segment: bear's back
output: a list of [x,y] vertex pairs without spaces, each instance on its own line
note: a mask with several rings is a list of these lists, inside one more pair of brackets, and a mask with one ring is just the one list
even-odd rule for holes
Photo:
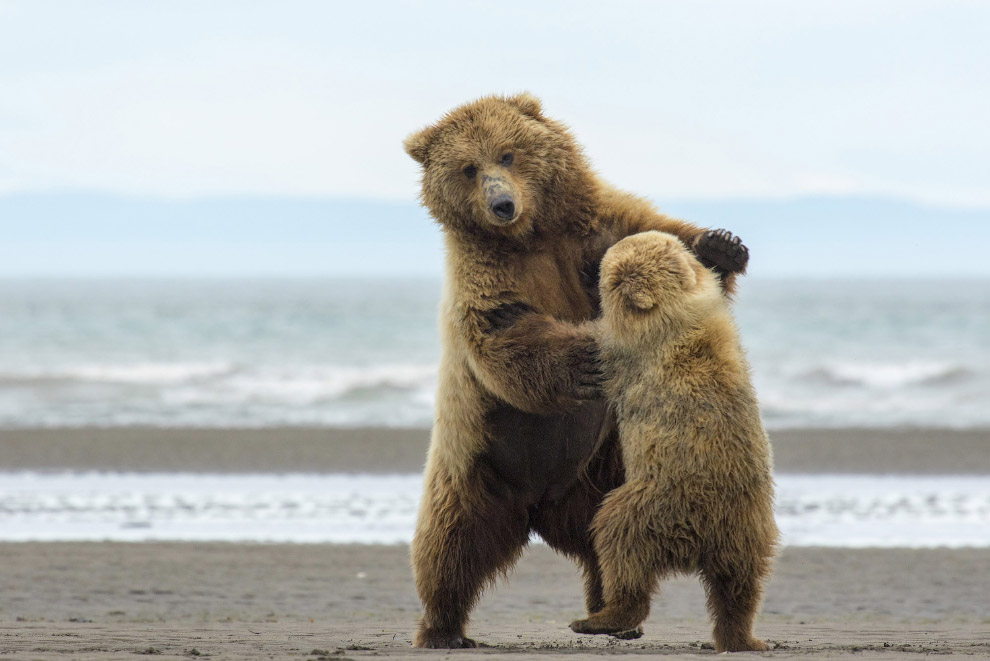
[[702,304],[708,309],[674,335],[659,333],[645,336],[637,351],[607,352],[606,361],[610,369],[607,393],[616,405],[624,456],[629,474],[655,475],[661,469],[668,479],[678,481],[713,481],[723,490],[735,482],[763,481],[769,478],[771,463],[770,450],[737,328],[723,299],[714,304],[707,297]]

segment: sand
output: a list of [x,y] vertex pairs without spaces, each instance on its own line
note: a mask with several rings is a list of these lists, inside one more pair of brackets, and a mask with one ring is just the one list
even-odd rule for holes
[[[108,659],[141,658],[287,659],[431,658],[438,653],[409,648],[419,610],[404,546],[111,543],[0,543],[0,659]],[[756,632],[774,645],[773,658],[900,658],[928,654],[990,656],[990,549],[838,549],[790,548],[782,551]],[[74,470],[284,472],[414,472],[421,466],[427,435],[423,430],[0,430],[0,470]],[[489,647],[452,652],[460,657],[524,659],[565,655],[568,659],[617,654],[661,654],[685,659],[714,653],[700,585],[688,576],[665,583],[641,640],[627,642],[572,634],[565,625],[583,614],[579,579],[573,565],[540,545],[529,549],[508,581],[487,594],[475,612],[469,634]],[[780,472],[990,474],[990,432],[821,430],[773,433]]]
[[[150,654],[166,658],[202,656],[219,659],[416,657],[436,654],[409,647],[419,609],[408,568],[408,547],[307,545],[29,543],[0,545],[3,561],[0,618],[0,658],[118,659]],[[757,627],[758,636],[772,642],[774,658],[818,657],[885,658],[926,653],[990,655],[990,576],[987,550],[862,550],[788,549],[782,554]],[[569,659],[620,653],[677,655],[686,659],[713,653],[701,586],[694,578],[667,581],[646,625],[646,635],[637,642],[578,636],[566,629],[567,622],[581,615],[580,581],[573,566],[540,545],[529,550],[509,580],[487,594],[475,612],[470,633],[489,647],[454,654],[476,658],[507,657],[518,659],[564,655]]]

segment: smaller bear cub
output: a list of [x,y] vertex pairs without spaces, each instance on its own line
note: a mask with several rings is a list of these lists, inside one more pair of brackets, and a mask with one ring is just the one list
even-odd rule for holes
[[615,408],[627,481],[608,495],[590,525],[603,579],[604,608],[570,625],[575,632],[638,638],[659,579],[677,572],[699,572],[706,589],[717,651],[767,650],[766,644],[753,636],[752,629],[779,536],[773,515],[773,488],[771,451],[736,328],[714,273],[702,266],[676,237],[652,230],[627,237],[609,249],[602,262],[600,286],[602,314],[598,329],[606,373],[605,394]]

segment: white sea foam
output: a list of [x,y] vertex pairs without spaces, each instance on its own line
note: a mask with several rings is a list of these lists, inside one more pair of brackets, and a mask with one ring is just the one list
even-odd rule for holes
[[938,384],[948,381],[964,379],[973,373],[964,366],[948,362],[928,362],[909,361],[885,363],[869,362],[855,363],[841,362],[819,366],[808,370],[798,377],[810,381],[816,381],[827,385],[842,386],[859,386],[868,388],[888,390],[913,386]]
[[180,362],[137,362],[131,363],[102,365],[96,364],[86,364],[51,370],[37,370],[15,373],[0,374],[0,381],[9,380],[65,381],[119,384],[159,385],[166,386],[198,381],[225,375],[233,371],[234,367],[228,363],[218,362],[190,363]]
[[325,366],[296,369],[269,370],[250,373],[242,373],[225,384],[234,393],[248,399],[264,398],[294,402],[313,402],[330,400],[359,394],[390,390],[409,391],[435,386],[437,370],[436,365],[389,364],[364,366]]
[[0,426],[114,425],[139,424],[228,426],[259,426],[285,424],[427,426],[431,421],[437,373],[437,364],[402,363],[367,365],[310,364],[306,365],[240,365],[218,362],[214,363],[151,363],[87,365],[44,371],[34,370],[0,373]]
[[214,383],[242,390],[246,393],[272,393],[278,396],[284,391],[303,391],[310,387],[317,386],[324,397],[337,397],[364,389],[385,388],[412,389],[435,381],[437,368],[435,364],[317,365],[266,366],[259,368],[223,362],[188,363],[184,362],[86,364],[45,370],[37,369],[0,372],[0,382],[59,381],[158,385],[167,386],[195,383],[209,379]]
[[[408,543],[412,537],[422,483],[419,475],[222,475],[198,474],[0,473],[0,541],[107,540],[198,540],[315,543]],[[848,547],[990,547],[990,477],[794,475],[777,476],[777,518],[785,545]]]

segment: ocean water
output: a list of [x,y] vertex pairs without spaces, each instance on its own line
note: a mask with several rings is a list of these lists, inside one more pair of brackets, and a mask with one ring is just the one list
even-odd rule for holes
[[[0,281],[0,427],[153,425],[174,426],[374,425],[427,427],[432,421],[439,345],[436,317],[440,286],[437,280],[392,280],[68,281]],[[771,428],[867,426],[990,427],[990,281],[878,281],[746,280],[734,309],[748,353],[767,425]]]
[[[422,484],[420,475],[250,475],[63,473],[0,473],[0,541],[232,541],[314,543],[407,543],[411,541]],[[990,547],[990,481],[983,477],[953,476],[787,475],[777,475],[776,517],[784,546],[871,547]]]

